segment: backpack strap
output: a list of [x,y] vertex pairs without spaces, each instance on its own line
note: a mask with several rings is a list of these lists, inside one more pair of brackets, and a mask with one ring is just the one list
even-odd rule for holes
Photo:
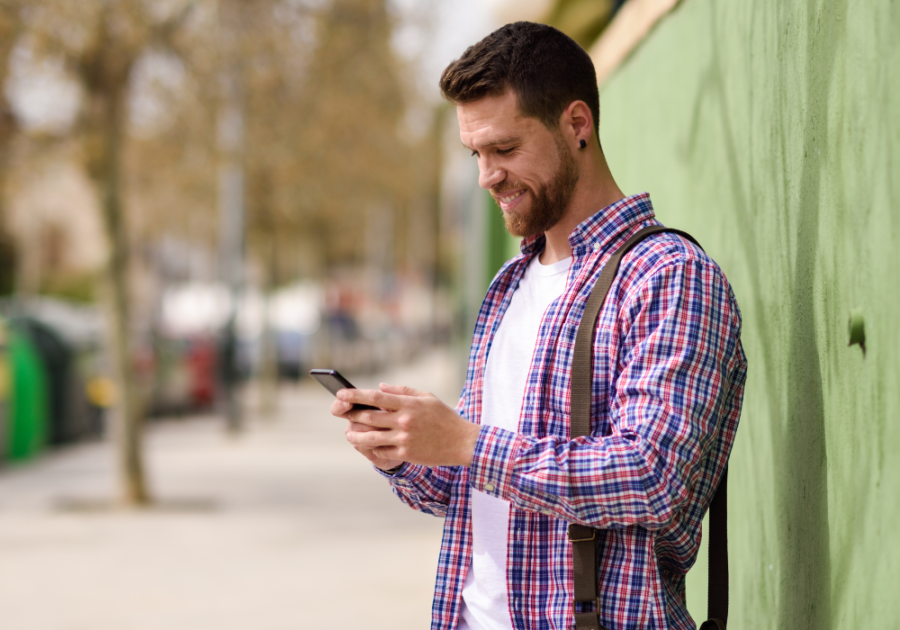
[[[638,243],[650,235],[663,232],[678,234],[700,247],[696,240],[685,232],[661,226],[649,226],[640,230],[627,240],[611,257],[602,270],[589,298],[577,333],[570,378],[571,412],[570,439],[591,435],[591,411],[593,368],[592,364],[594,336],[599,313],[617,273],[622,258]],[[599,620],[600,606],[598,581],[600,530],[571,523],[568,528],[568,538],[572,545],[574,584],[575,626],[577,630],[608,630]],[[710,505],[709,560],[709,620],[702,625],[700,630],[725,630],[728,612],[727,502],[726,468]],[[592,611],[578,613],[578,607],[583,611],[592,607]]]

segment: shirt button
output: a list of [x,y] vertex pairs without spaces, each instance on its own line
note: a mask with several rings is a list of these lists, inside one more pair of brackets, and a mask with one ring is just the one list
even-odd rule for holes
[[545,515],[549,516],[553,515],[553,513],[552,511],[548,509],[545,509],[541,512]]
[[594,251],[598,251],[600,249],[600,245],[599,242],[594,242],[592,246]]
[[487,492],[491,492],[495,490],[495,486],[494,485],[490,483],[486,483],[484,487]]

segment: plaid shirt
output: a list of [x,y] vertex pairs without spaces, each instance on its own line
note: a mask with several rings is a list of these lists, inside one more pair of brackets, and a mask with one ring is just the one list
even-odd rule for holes
[[[390,479],[394,492],[412,508],[446,518],[432,613],[432,630],[454,630],[458,623],[462,590],[471,557],[470,488],[475,488],[511,503],[507,573],[510,614],[515,629],[566,630],[573,625],[573,569],[566,527],[571,522],[602,529],[599,575],[601,621],[612,630],[696,628],[685,606],[685,574],[695,561],[700,542],[702,520],[728,459],[738,424],[747,364],[740,342],[741,316],[729,283],[719,268],[700,248],[669,232],[650,236],[626,255],[600,314],[594,346],[592,436],[571,440],[569,380],[576,333],[588,296],[605,262],[626,239],[644,226],[657,225],[647,193],[622,199],[581,223],[569,236],[573,257],[565,291],[544,313],[526,385],[518,433],[486,425],[481,430],[471,467],[433,467],[405,464]],[[522,253],[507,263],[493,280],[477,318],[465,386],[456,411],[463,417],[480,424],[484,373],[494,334],[529,261],[544,248],[544,236],[523,240]]]

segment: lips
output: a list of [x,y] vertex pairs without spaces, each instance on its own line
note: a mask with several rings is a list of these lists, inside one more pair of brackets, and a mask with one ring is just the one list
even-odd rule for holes
[[494,198],[500,206],[502,210],[507,211],[517,205],[524,195],[526,191],[523,189],[518,189],[520,190],[508,191],[498,194],[493,194]]

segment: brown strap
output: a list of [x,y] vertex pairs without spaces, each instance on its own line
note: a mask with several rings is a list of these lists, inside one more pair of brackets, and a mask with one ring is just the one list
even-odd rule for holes
[[[681,231],[660,226],[650,226],[640,230],[631,237],[613,254],[604,267],[589,296],[581,322],[577,333],[570,379],[571,405],[571,439],[591,435],[592,368],[593,346],[596,325],[600,310],[617,273],[622,258],[639,242],[650,235],[662,232],[676,233],[701,247],[693,237]],[[572,544],[574,583],[574,601],[576,609],[594,608],[595,612],[575,612],[575,624],[576,630],[607,630],[599,621],[599,602],[598,569],[600,536],[598,530],[570,523],[568,530],[568,538]],[[727,496],[725,490],[725,473],[710,508],[709,615],[711,619],[701,627],[705,630],[721,624],[722,630],[727,620],[728,602],[727,517]]]
[[593,340],[599,313],[616,275],[622,258],[638,243],[648,236],[661,232],[672,232],[680,235],[700,246],[691,236],[681,231],[660,226],[650,226],[640,230],[625,242],[611,257],[603,268],[588,299],[581,322],[589,325],[580,325],[577,333],[570,380],[571,400],[571,437],[589,436],[591,432],[590,416],[591,410]]
[[729,578],[727,528],[727,467],[723,472],[709,509],[708,575],[708,621],[700,627],[706,630],[724,630],[727,622],[729,605]]

